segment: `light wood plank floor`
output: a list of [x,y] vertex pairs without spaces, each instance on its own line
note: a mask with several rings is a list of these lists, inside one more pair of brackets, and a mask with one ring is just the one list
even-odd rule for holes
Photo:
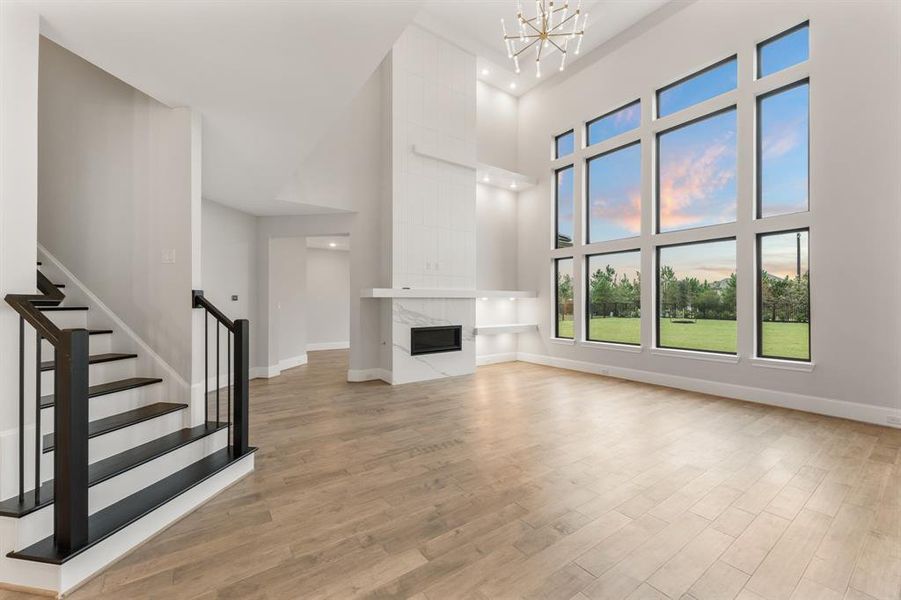
[[[768,600],[901,600],[901,431],[608,378],[520,363],[482,367],[475,376],[394,387],[377,382],[348,385],[346,351],[311,352],[309,365],[252,384],[252,443],[259,446],[256,472],[159,535],[73,593],[71,598],[260,599],[382,597],[428,599],[481,598]],[[1,598],[30,598],[11,593]]]

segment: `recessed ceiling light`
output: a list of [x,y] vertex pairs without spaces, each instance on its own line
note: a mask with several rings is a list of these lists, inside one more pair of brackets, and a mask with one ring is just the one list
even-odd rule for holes
[[512,182],[510,185],[511,190],[512,189],[516,189],[517,187],[517,186],[516,182]]
[[485,183],[489,183],[490,181],[490,177],[486,175],[486,176],[483,177],[482,181]]
[[509,87],[511,89],[516,89],[517,85],[516,86],[516,82],[510,82]]
[[333,242],[331,242],[327,245],[332,248],[337,247],[337,243]]
[[485,68],[484,67],[481,71],[481,75],[484,76],[486,76],[490,74],[490,73],[489,69]]

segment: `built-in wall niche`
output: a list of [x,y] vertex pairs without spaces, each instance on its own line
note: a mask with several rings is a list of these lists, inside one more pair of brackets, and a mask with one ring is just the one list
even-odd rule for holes
[[422,144],[415,144],[412,149],[415,154],[475,170],[477,183],[517,191],[528,189],[537,185],[537,179],[534,177],[485,163],[475,162],[449,152],[441,151],[434,147]]

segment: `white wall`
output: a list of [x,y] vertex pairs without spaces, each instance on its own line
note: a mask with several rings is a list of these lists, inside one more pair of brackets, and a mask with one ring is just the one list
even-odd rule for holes
[[[26,6],[18,3],[1,2],[0,7],[0,298],[11,293],[34,293],[37,248],[38,63],[39,59],[39,16]],[[0,429],[0,498],[7,498],[17,491],[18,463],[18,355],[18,315],[4,302],[0,302]],[[28,383],[34,379],[33,372],[26,375]],[[34,411],[28,410],[29,420]],[[33,392],[25,396],[32,398]]]
[[[204,198],[202,205],[203,233],[202,240],[203,288],[205,296],[225,313],[231,319],[248,319],[250,323],[250,335],[252,340],[261,325],[258,320],[258,282],[256,267],[257,237],[257,217],[239,211]],[[220,351],[222,355],[221,371],[226,373],[227,352],[224,345],[225,336],[220,339]],[[256,345],[251,344],[250,368],[260,366]],[[233,295],[239,296],[237,302],[231,299]]]
[[[200,199],[197,190],[197,152],[193,145],[197,130],[192,113],[186,109],[171,109],[44,38],[40,50],[39,204],[38,233],[39,242],[95,294],[188,383],[192,378],[192,311],[189,299],[199,242],[194,239]],[[172,253],[172,263],[163,260],[164,253]]]
[[[539,187],[519,194],[519,286],[540,290],[540,335],[520,336],[519,352],[527,359],[615,374],[689,388],[885,423],[887,415],[901,404],[901,388],[898,377],[901,286],[898,244],[893,244],[901,218],[898,181],[901,78],[899,71],[899,5],[895,3],[833,3],[785,2],[760,8],[757,3],[700,1],[679,8],[667,20],[650,20],[579,61],[571,70],[520,99],[519,169],[541,178]],[[549,341],[552,319],[551,258],[568,252],[552,250],[552,179],[548,151],[553,135],[573,127],[580,132],[583,122],[640,96],[647,119],[654,89],[738,51],[740,77],[750,77],[756,42],[810,18],[811,59],[808,66],[811,84],[810,216],[811,237],[812,351],[815,367],[811,373],[760,367],[753,364],[753,250],[739,252],[739,362],[734,364],[653,354],[647,348],[639,355],[577,344],[560,344]],[[745,220],[736,225],[740,247],[751,248],[755,224],[749,217],[752,198],[753,93],[749,90],[739,97],[739,210]],[[649,229],[651,207],[649,175],[652,128],[643,129],[644,161],[643,226]],[[643,268],[644,342],[651,340],[650,240]],[[574,293],[581,298],[580,280]],[[579,258],[586,250],[574,249]]]
[[477,107],[476,129],[477,145],[477,158],[479,162],[515,171],[517,163],[518,98],[481,81],[476,82]]
[[306,257],[306,350],[314,350],[345,346],[349,343],[350,289],[349,252],[345,250],[332,250],[311,248],[307,247]]
[[271,339],[277,344],[278,354],[278,364],[280,369],[290,368],[306,362],[306,239],[301,237],[270,239],[270,301],[276,310],[270,313],[269,330]]

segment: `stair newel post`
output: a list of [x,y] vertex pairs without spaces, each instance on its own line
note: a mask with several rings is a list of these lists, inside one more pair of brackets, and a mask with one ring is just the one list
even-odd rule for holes
[[60,342],[55,351],[54,464],[54,534],[57,547],[65,553],[86,546],[88,539],[88,399],[89,335],[86,329],[70,329],[61,331]]
[[234,322],[234,351],[233,355],[234,365],[234,435],[233,446],[236,455],[240,456],[247,452],[249,447],[249,321],[245,319],[239,319]]

